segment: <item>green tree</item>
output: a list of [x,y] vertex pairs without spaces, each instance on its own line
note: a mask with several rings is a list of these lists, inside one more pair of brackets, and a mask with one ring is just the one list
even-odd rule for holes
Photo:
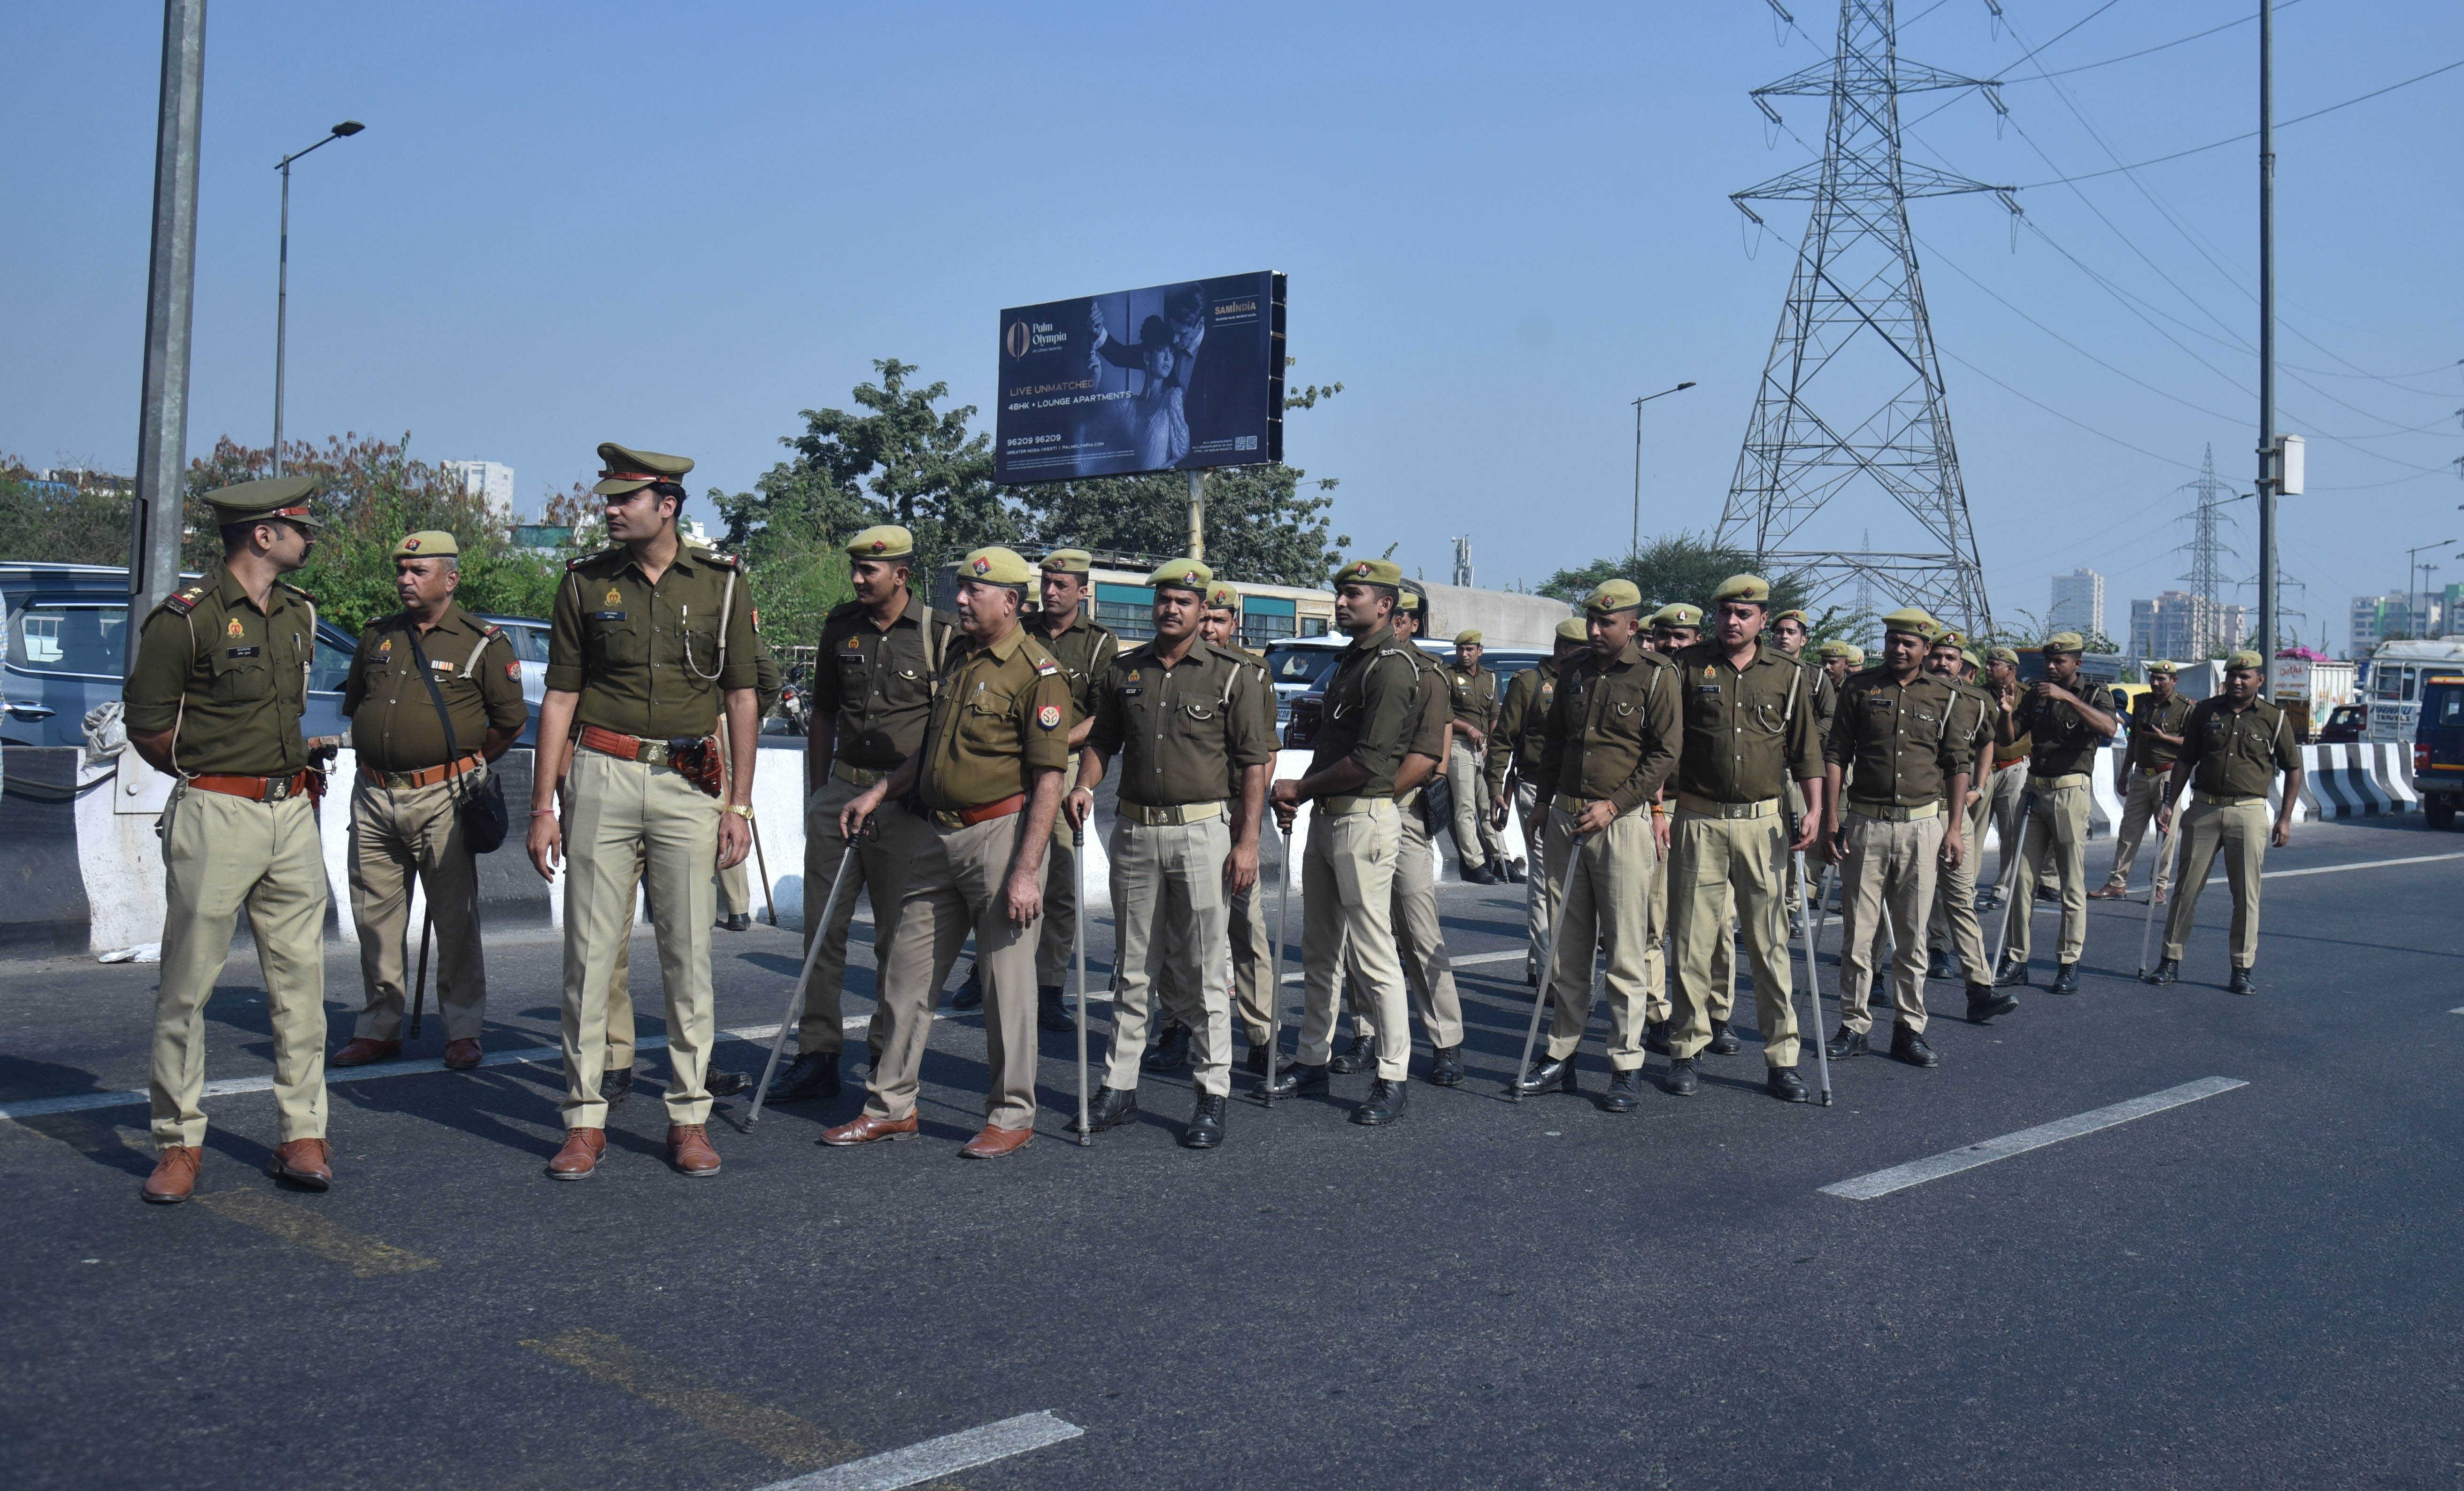
[[46,480],[13,457],[0,453],[0,559],[15,561],[123,565],[127,562],[132,492],[113,482]]
[[[460,474],[408,455],[409,435],[393,444],[351,433],[318,446],[294,442],[286,445],[284,473],[318,475],[323,488],[311,503],[321,525],[310,561],[292,581],[316,598],[320,615],[354,632],[401,608],[393,587],[392,547],[412,531],[438,530],[453,533],[460,551],[457,603],[471,611],[544,618],[550,614],[559,570],[510,542],[510,515],[492,509],[482,496],[469,493]],[[209,491],[271,475],[271,449],[243,447],[225,436],[210,454],[189,464],[185,509],[184,567],[201,571],[219,559],[222,546],[212,511],[203,498]]]
[[[1560,570],[1539,587],[1541,593],[1578,603],[1602,581],[1616,578],[1629,579],[1641,592],[1648,609],[1680,603],[1708,607],[1709,598],[1726,579],[1738,574],[1756,572],[1752,554],[1685,531],[1673,535],[1657,537],[1625,556],[1597,559],[1581,568]],[[1807,607],[1808,588],[1793,571],[1764,577],[1771,583],[1773,610]]]

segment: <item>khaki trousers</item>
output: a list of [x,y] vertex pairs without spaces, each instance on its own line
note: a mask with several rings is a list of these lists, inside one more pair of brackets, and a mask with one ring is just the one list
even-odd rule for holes
[[750,873],[753,862],[749,849],[747,858],[732,867],[717,871],[715,878],[715,893],[716,909],[719,915],[728,916],[750,913],[754,906],[750,888]]
[[1579,1048],[1595,999],[1595,949],[1605,954],[1610,1024],[1606,1050],[1615,1070],[1636,1070],[1643,1066],[1646,1001],[1643,958],[1651,884],[1656,878],[1658,857],[1648,803],[1615,818],[1607,828],[1584,839],[1576,850],[1573,816],[1551,806],[1547,840],[1551,878],[1560,883],[1557,937],[1550,978],[1553,1014],[1548,1051],[1551,1061],[1568,1057]]
[[[2118,829],[2112,868],[2105,885],[2113,888],[2126,888],[2144,836],[2164,798],[2164,790],[2171,773],[2169,768],[2163,772],[2133,771],[2129,778],[2123,820]],[[2170,866],[2161,853],[2153,856],[2152,873],[2155,889],[2161,894],[2170,887]]]
[[1518,779],[1513,787],[1513,808],[1524,833],[1527,851],[1525,888],[1527,933],[1526,981],[1535,980],[1539,971],[1540,950],[1548,938],[1560,887],[1548,856],[1546,839],[1551,808],[1543,801],[1536,783]]
[[[483,1034],[487,986],[476,894],[475,858],[465,841],[451,784],[387,790],[373,774],[361,774],[351,797],[348,837],[349,888],[353,917],[359,937],[365,1001],[353,1032],[358,1038],[385,1042],[400,1040],[407,997],[406,959],[412,877],[424,887],[428,920],[433,925],[438,1005],[448,1041],[478,1038]],[[486,778],[484,766],[461,778],[472,786]]]
[[[1645,978],[1645,1020],[1654,1024],[1670,1022],[1673,1009],[1668,976],[1671,958],[1669,876],[1666,866],[1652,878],[1646,924]],[[1732,1014],[1735,976],[1733,935],[1722,935],[1714,948],[1709,993],[1711,1019],[1727,1021]],[[1733,929],[1733,910],[1724,888],[1718,892],[1720,919]],[[1675,844],[1672,836],[1669,860],[1673,863]]]
[[[1462,1044],[1463,1028],[1459,995],[1442,938],[1435,894],[1435,852],[1426,816],[1417,803],[1401,806],[1398,821],[1397,864],[1391,886],[1390,914],[1406,991],[1433,1047],[1446,1049]],[[1371,986],[1362,973],[1355,945],[1347,951],[1347,1003],[1359,1035],[1375,1038],[1378,1028],[1375,1008],[1363,992]]]
[[2082,955],[2086,927],[2085,850],[2090,826],[2091,792],[2086,784],[2034,792],[2030,823],[2023,827],[2027,841],[2021,876],[2024,885],[2013,888],[2014,901],[2025,902],[2013,908],[2005,956],[2007,962],[2025,963],[2031,955],[2034,904],[2041,868],[2050,858],[2058,876],[2062,912],[2057,954],[2058,963],[2075,963]]
[[[1116,942],[1111,1030],[1105,1085],[1116,1090],[1134,1091],[1157,1007],[1169,1001],[1193,1032],[1194,1079],[1199,1092],[1226,1097],[1230,1090],[1230,980],[1229,907],[1222,877],[1230,847],[1230,826],[1221,818],[1178,825],[1149,825],[1120,817],[1108,842]],[[1165,998],[1166,970],[1175,998]]]
[[2026,799],[2028,768],[2025,758],[2009,766],[1997,768],[1991,778],[1988,799],[1990,815],[1999,841],[1996,885],[2003,900],[2008,901],[2016,872],[2024,825],[2021,809]]
[[[931,838],[908,867],[909,876],[881,963],[879,1004],[887,1017],[881,1054],[872,1070],[865,1112],[879,1119],[905,1119],[915,1111],[921,1063],[932,1032],[934,1005],[966,938],[973,932],[982,979],[988,1082],[984,1109],[988,1126],[1016,1130],[1033,1126],[1037,1062],[1036,926],[1014,927],[1006,910],[1005,885],[1017,854],[1023,814],[1012,815],[949,830],[919,819]],[[1047,900],[1041,918],[1048,924],[1054,913]],[[884,813],[904,813],[895,804],[884,804]]]
[[1980,916],[1976,908],[1976,888],[1984,835],[1991,805],[1990,789],[1980,793],[1964,817],[1965,844],[1962,862],[1956,868],[1936,870],[1936,892],[1927,932],[1927,948],[1955,951],[1968,981],[1989,983],[1992,976]]
[[938,844],[931,823],[890,801],[871,816],[847,868],[847,878],[826,927],[818,924],[847,844],[839,831],[840,812],[863,790],[832,775],[807,800],[805,811],[806,846],[803,868],[803,949],[809,953],[814,935],[825,938],[807,987],[798,1033],[798,1051],[838,1053],[844,1047],[843,994],[851,923],[860,895],[868,899],[872,910],[876,1001],[868,1035],[869,1044],[878,1049],[887,1028],[879,995],[883,961],[913,866],[920,857],[937,851]]
[[715,1026],[709,945],[715,908],[715,875],[720,803],[672,769],[577,749],[569,776],[561,1037],[567,1083],[561,1121],[567,1129],[605,1127],[606,1107],[600,1090],[609,1054],[609,993],[620,954],[627,952],[638,883],[647,890],[661,963],[671,1076],[665,1100],[671,1125],[703,1125],[712,1104],[704,1083]]
[[1503,865],[1505,856],[1502,843],[1489,821],[1494,806],[1485,774],[1485,756],[1459,735],[1449,747],[1446,773],[1452,802],[1452,832],[1461,864],[1466,870],[1486,864]]
[[1251,1047],[1265,1046],[1271,1027],[1274,1001],[1281,992],[1272,988],[1274,949],[1274,933],[1266,922],[1270,892],[1268,875],[1282,875],[1287,868],[1278,858],[1271,866],[1262,866],[1260,879],[1250,889],[1229,893],[1229,936],[1234,1011]]
[[1892,937],[1891,996],[1899,1023],[1916,1034],[1925,1029],[1925,921],[1935,896],[1938,857],[1947,823],[1942,814],[1911,822],[1889,822],[1850,811],[1843,816],[1842,836],[1848,850],[1842,868],[1843,936],[1839,981],[1843,1026],[1861,1035],[1872,1027],[1868,1005],[1875,971],[1873,928],[1887,916]]
[[2214,861],[2222,855],[2233,903],[2230,965],[2239,970],[2254,967],[2257,947],[2263,858],[2274,826],[2268,804],[2264,798],[2233,806],[2191,800],[2176,826],[2180,849],[2178,891],[2168,910],[2163,957],[2183,958],[2199,897]]
[[1338,990],[1345,971],[1347,946],[1357,951],[1351,961],[1370,1002],[1377,1038],[1379,1078],[1404,1081],[1409,1063],[1408,1002],[1393,930],[1392,892],[1397,867],[1401,810],[1391,799],[1356,800],[1349,811],[1335,812],[1322,799],[1313,809],[1303,864],[1305,1010],[1296,1061],[1304,1065],[1325,1065],[1331,1059]]
[[305,796],[269,803],[182,786],[172,791],[164,818],[163,848],[167,896],[161,949],[162,961],[149,1067],[151,1132],[158,1145],[202,1146],[207,1125],[201,1106],[205,1082],[204,1010],[228,957],[237,912],[245,907],[257,950],[273,1036],[280,1142],[323,1137],[326,1130],[322,925],[328,895],[315,806]]
[[1784,818],[1777,812],[1760,819],[1723,819],[1695,814],[1680,805],[1674,817],[1670,866],[1673,966],[1671,1053],[1674,1058],[1694,1058],[1709,1041],[1715,998],[1727,984],[1716,975],[1718,945],[1729,941],[1728,905],[1732,902],[1751,963],[1767,1067],[1794,1067],[1798,1040],[1782,889],[1788,874]]
[[1035,953],[1035,972],[1039,987],[1067,987],[1073,963],[1076,931],[1077,883],[1077,853],[1066,817],[1057,814],[1052,841],[1048,847],[1044,883],[1044,915]]

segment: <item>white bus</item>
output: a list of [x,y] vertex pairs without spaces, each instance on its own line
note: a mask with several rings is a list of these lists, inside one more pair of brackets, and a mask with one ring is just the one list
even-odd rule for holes
[[2464,637],[2423,641],[2394,641],[2380,643],[2371,654],[2363,696],[2369,708],[2365,737],[2368,742],[2410,744],[2414,739],[2422,680],[2432,673],[2452,673],[2464,664]]

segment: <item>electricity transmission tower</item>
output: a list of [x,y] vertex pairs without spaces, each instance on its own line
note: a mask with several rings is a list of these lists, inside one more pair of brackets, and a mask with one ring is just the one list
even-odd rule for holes
[[2180,577],[2189,587],[2193,599],[2189,633],[2193,658],[2208,659],[2221,644],[2224,621],[2222,597],[2228,584],[2222,561],[2229,557],[2237,558],[2237,551],[2223,541],[2222,529],[2234,521],[2222,508],[2241,496],[2215,475],[2211,444],[2207,447],[2199,478],[2175,490],[2195,495],[2193,510],[2180,520],[2191,524],[2193,537],[2175,551],[2189,556],[2190,569]]
[[[1792,571],[1811,582],[1817,600],[1854,584],[1926,609],[1972,633],[1991,632],[1991,620],[1905,206],[1908,198],[1993,190],[2014,215],[2019,209],[2010,187],[1989,186],[1903,159],[1898,100],[1901,95],[1977,87],[1999,113],[1998,80],[1957,77],[1897,57],[1893,0],[1842,0],[1834,57],[1753,92],[1754,104],[1776,124],[1772,96],[1828,97],[1829,112],[1823,159],[1731,195],[1734,203],[1759,228],[1753,201],[1806,200],[1813,204],[1718,533],[1719,541],[1753,552],[1767,569]],[[1884,553],[1811,548],[1799,530],[1835,501],[1860,517],[1896,506],[1904,547]]]

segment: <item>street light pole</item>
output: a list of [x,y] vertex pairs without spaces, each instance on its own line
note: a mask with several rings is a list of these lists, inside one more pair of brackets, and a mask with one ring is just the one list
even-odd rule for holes
[[1688,381],[1653,394],[1639,397],[1633,401],[1636,412],[1633,525],[1629,555],[1639,552],[1639,519],[1642,446],[1642,422],[1641,406],[1657,398],[1696,386],[1695,381]]
[[[128,569],[129,618],[140,621],[179,585],[192,317],[206,7],[205,0],[165,0],[139,434]],[[126,665],[135,666],[137,647],[124,648]]]
[[332,127],[326,136],[302,150],[284,156],[276,166],[281,176],[280,237],[277,299],[277,337],[274,405],[273,476],[282,475],[283,401],[287,329],[288,204],[293,162],[336,139],[349,137],[361,132],[365,126],[357,121],[346,121]]
[[2454,543],[2458,540],[2452,538],[2424,544],[2408,549],[2407,603],[2407,626],[2409,631],[2416,632],[2422,607],[2416,607],[2415,576],[2423,567],[2417,561],[2417,554]]
[[2259,397],[2258,566],[2259,635],[2270,669],[2277,649],[2277,584],[2276,515],[2281,458],[2276,429],[2275,292],[2273,225],[2275,164],[2272,110],[2272,0],[2261,0],[2258,9],[2259,78]]

